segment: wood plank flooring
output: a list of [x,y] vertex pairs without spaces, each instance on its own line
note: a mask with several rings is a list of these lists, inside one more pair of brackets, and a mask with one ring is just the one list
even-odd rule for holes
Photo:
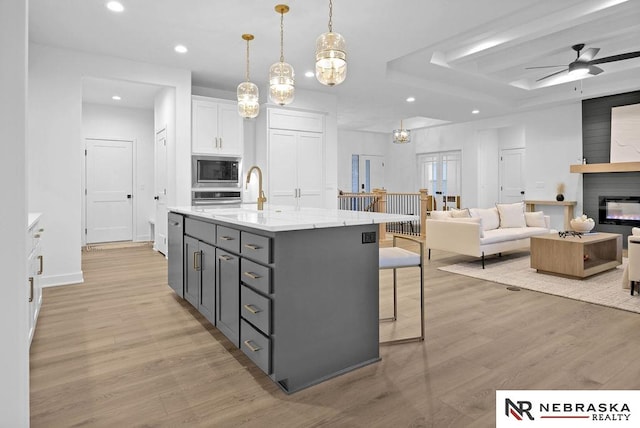
[[[514,293],[502,285],[438,271],[437,267],[467,258],[437,251],[426,266],[426,342],[380,347],[382,361],[287,396],[186,302],[176,297],[167,284],[166,259],[146,247],[83,252],[84,284],[44,289],[43,305],[31,349],[31,427],[189,426],[196,427],[494,427],[495,423],[495,389],[639,389],[640,317],[636,314],[524,290]],[[399,320],[381,324],[381,339],[416,335],[419,317],[417,269],[399,270]],[[381,317],[391,312],[390,271],[381,271]]]

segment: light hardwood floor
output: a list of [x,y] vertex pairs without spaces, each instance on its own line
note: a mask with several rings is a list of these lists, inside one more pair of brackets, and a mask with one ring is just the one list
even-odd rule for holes
[[[83,252],[84,284],[45,289],[43,305],[31,349],[31,427],[199,426],[205,427],[493,427],[495,423],[495,389],[640,389],[640,315],[529,291],[510,292],[502,285],[438,271],[437,267],[466,259],[437,251],[426,267],[426,342],[380,347],[382,361],[287,396],[185,301],[180,300],[167,285],[165,258],[147,247]],[[416,333],[419,314],[417,299],[417,268],[400,272],[400,319],[395,323],[381,323],[381,338]],[[390,271],[381,272],[381,316],[390,311]]]

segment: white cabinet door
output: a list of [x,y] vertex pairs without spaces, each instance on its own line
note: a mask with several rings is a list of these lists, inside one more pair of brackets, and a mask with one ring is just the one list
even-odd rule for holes
[[219,141],[218,154],[242,155],[243,151],[243,119],[239,116],[236,104],[218,104],[218,123]]
[[218,148],[218,105],[212,102],[199,100],[194,100],[192,104],[192,151],[195,153],[207,153],[212,154],[217,152]]
[[297,175],[297,132],[293,131],[279,130],[271,130],[269,137],[269,165],[268,172],[269,176],[268,199],[268,203],[279,205],[296,205]]
[[299,206],[316,208],[323,207],[324,168],[323,155],[323,134],[308,132],[299,132],[297,142],[297,174]]
[[243,151],[243,122],[237,111],[237,106],[232,103],[218,102],[213,99],[198,99],[192,100],[192,152],[201,154],[242,155]]

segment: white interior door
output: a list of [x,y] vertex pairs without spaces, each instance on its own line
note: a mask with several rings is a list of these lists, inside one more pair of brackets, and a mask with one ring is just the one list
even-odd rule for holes
[[155,226],[154,249],[167,256],[167,239],[168,217],[167,206],[167,147],[166,130],[160,130],[156,135],[154,169],[154,182],[155,190],[154,194],[155,204]]
[[371,192],[373,189],[380,188],[385,188],[385,171],[384,166],[385,164],[383,156],[371,155],[359,155],[359,191]]
[[524,181],[524,157],[525,153],[523,148],[515,149],[503,149],[500,153],[500,201],[503,203],[510,203],[522,201],[524,197],[525,186]]
[[132,240],[133,210],[133,141],[128,141],[86,139],[86,146],[86,239],[87,244],[94,243]]

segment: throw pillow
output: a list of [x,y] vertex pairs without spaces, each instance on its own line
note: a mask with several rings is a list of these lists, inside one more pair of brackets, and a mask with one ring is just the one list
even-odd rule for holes
[[528,227],[538,227],[547,228],[546,224],[543,211],[538,211],[536,212],[524,212],[526,225]]
[[482,218],[482,230],[485,231],[496,229],[500,226],[500,220],[497,208],[495,207],[485,209],[475,208],[470,209],[470,213],[473,218]]
[[428,214],[430,219],[439,220],[446,220],[451,218],[451,214],[450,211],[429,211]]
[[526,227],[526,222],[524,212],[524,202],[517,202],[519,203],[507,204],[496,204],[497,209],[499,213],[500,228],[513,228]]
[[450,211],[452,219],[453,218],[471,218],[470,212],[468,208],[463,208],[465,209],[451,209]]

